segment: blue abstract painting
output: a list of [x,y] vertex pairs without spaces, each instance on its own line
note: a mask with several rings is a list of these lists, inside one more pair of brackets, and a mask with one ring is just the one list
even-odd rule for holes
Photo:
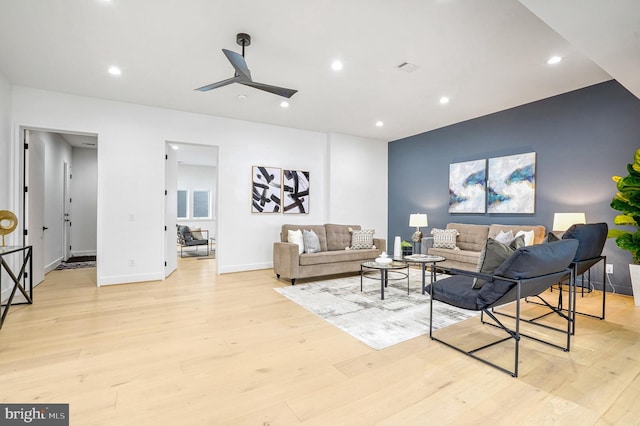
[[486,159],[450,164],[449,177],[449,213],[485,213],[486,209]]
[[491,158],[488,161],[487,206],[488,213],[513,213],[530,214],[535,213],[535,172],[536,154],[534,152],[515,155]]

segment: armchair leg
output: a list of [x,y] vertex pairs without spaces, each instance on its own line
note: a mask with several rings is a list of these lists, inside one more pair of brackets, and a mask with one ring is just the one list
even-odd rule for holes
[[295,285],[295,280],[297,279],[293,278],[291,280],[291,285]]
[[280,274],[276,274],[277,279],[280,279]]

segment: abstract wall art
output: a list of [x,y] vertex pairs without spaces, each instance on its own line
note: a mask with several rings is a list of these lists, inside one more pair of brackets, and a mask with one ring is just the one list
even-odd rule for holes
[[281,181],[281,176],[282,172],[280,168],[257,166],[252,166],[252,213],[279,213],[281,210],[281,194],[282,190]]
[[285,169],[283,173],[283,213],[296,214],[304,214],[309,213],[309,171],[287,170]]
[[536,156],[534,152],[488,159],[488,182],[487,195],[488,213],[513,213],[530,214],[535,213],[535,174]]
[[486,209],[486,159],[450,164],[449,177],[449,213],[485,213]]

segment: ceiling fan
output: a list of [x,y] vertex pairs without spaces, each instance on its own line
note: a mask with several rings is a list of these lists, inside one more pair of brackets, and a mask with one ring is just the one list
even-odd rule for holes
[[244,53],[245,47],[251,45],[251,36],[245,33],[238,33],[236,37],[237,44],[242,45],[242,55],[226,49],[221,49],[235,70],[234,77],[214,83],[195,89],[195,90],[203,92],[234,83],[238,83],[247,86],[289,98],[295,94],[297,90],[285,88],[254,82],[252,78],[244,57]]

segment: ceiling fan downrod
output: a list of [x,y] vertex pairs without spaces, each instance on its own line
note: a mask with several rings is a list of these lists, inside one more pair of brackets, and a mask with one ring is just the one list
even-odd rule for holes
[[236,37],[236,41],[238,45],[242,46],[242,55],[244,58],[245,54],[245,46],[249,46],[251,43],[251,36],[245,33],[238,33]]

